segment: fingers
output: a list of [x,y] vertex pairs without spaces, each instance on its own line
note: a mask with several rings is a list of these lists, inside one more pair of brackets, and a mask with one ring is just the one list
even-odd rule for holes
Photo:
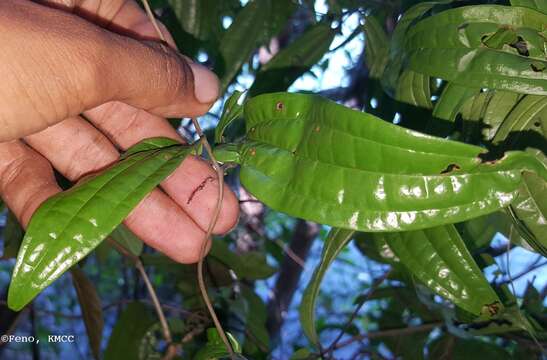
[[[216,208],[218,196],[218,185],[216,173],[207,163],[195,157],[188,157],[183,163],[169,178],[162,182],[161,186],[166,192],[203,230],[207,229]],[[144,112],[122,103],[109,103],[85,113],[88,119],[122,149],[126,149],[143,139],[153,137],[166,137],[181,141],[182,139],[165,119]],[[239,204],[237,199],[230,189],[225,185],[220,216],[214,229],[215,234],[225,233],[234,227],[237,222],[239,214]]]
[[[75,181],[83,176],[100,170],[110,165],[118,160],[119,154],[112,144],[98,131],[91,125],[81,118],[73,118],[65,121],[44,131],[25,138],[26,142],[48,159],[58,171],[71,180]],[[173,200],[159,190],[157,188],[133,210],[124,222],[143,241],[177,261],[185,263],[198,262],[205,233]],[[29,188],[22,185],[12,189],[14,193],[25,195],[29,192]],[[32,153],[43,161],[45,159],[26,147]],[[26,164],[28,168],[35,164]]]
[[69,117],[76,116],[85,110],[113,100],[118,100],[163,116],[194,116],[205,113],[218,96],[218,80],[214,74],[198,64],[190,64],[174,50],[154,42],[144,42],[110,32],[72,14],[24,0],[5,0],[0,2],[0,42],[4,51],[0,52],[0,76],[3,80],[0,90],[0,141],[12,139],[38,131]]
[[27,226],[31,216],[41,203],[48,198],[61,191],[55,180],[53,171],[48,161],[36,152],[18,140],[13,142],[0,143],[0,195],[8,206],[14,213],[23,227]]

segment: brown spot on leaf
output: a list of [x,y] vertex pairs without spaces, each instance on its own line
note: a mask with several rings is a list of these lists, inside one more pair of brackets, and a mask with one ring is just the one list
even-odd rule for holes
[[490,304],[487,304],[483,306],[483,313],[487,311],[489,315],[492,316],[496,315],[500,310],[501,304],[497,301],[494,302]]
[[277,102],[276,106],[276,110],[278,111],[282,111],[284,108],[284,103],[282,102]]
[[320,128],[321,129],[319,125],[317,125],[314,130],[316,132],[320,132]]
[[253,148],[250,150],[250,155],[253,156],[257,155],[256,154],[256,150],[257,149]]
[[453,172],[457,170],[459,170],[462,168],[459,165],[452,163],[453,164],[449,164],[442,172],[441,170],[441,174],[447,174]]

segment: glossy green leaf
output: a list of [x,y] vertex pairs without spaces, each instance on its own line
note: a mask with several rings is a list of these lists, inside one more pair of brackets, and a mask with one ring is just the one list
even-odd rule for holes
[[319,293],[321,282],[326,272],[330,265],[352,238],[354,231],[336,228],[332,228],[325,240],[325,242],[320,262],[307,286],[303,295],[299,311],[300,313],[300,321],[304,332],[307,337],[314,345],[318,345],[319,341],[315,326],[315,305],[317,296]]
[[404,13],[398,23],[392,35],[389,47],[389,52],[388,61],[382,79],[382,85],[387,93],[394,96],[398,82],[399,77],[405,60],[404,49],[404,41],[406,33],[411,26],[415,21],[437,5],[450,3],[452,0],[447,0],[445,1],[431,1],[421,2],[413,6]]
[[401,75],[398,82],[395,97],[396,100],[407,103],[412,105],[429,109],[433,107],[431,99],[430,78],[429,76],[414,72],[415,71],[406,70]]
[[141,355],[141,344],[144,337],[148,330],[156,321],[152,314],[144,304],[138,302],[134,302],[128,304],[120,316],[113,329],[104,354],[104,360],[134,359],[137,360],[144,360]]
[[449,82],[444,88],[439,98],[435,104],[433,111],[433,116],[440,119],[451,121],[451,122],[455,121],[457,116],[460,112],[462,107],[467,100],[479,92],[479,88],[473,88],[459,85]]
[[186,156],[192,151],[193,147],[180,145],[136,152],[99,175],[85,180],[69,190],[54,196],[42,204],[32,217],[22,244],[13,273],[8,295],[9,308],[20,310],[40,292],[72,266],[82,259],[106,238],[123,220],[138,203],[163,180],[174,171]]
[[506,206],[514,199],[522,180],[521,173],[526,170],[538,173],[543,178],[547,177],[545,166],[531,154],[520,152],[509,152],[500,160],[486,162],[477,157],[486,151],[482,148],[422,134],[393,125],[368,114],[352,110],[315,95],[277,93],[259,96],[247,102],[244,108],[248,139],[239,145],[241,169],[240,178],[245,188],[260,200],[272,208],[290,215],[341,228],[373,232],[414,230],[461,221],[487,214]]
[[[453,82],[463,86],[507,90],[522,93],[543,95],[547,94],[547,72],[543,70],[547,64],[541,33],[547,20],[547,15],[528,8],[493,5],[478,5],[451,9],[423,20],[409,30],[405,39],[405,50],[408,57],[408,66],[412,70]],[[498,32],[500,27],[510,27],[523,28],[522,32],[516,31],[517,35],[521,34],[525,41],[520,44],[500,45],[503,41],[507,41],[505,33]],[[495,36],[493,44],[504,47],[499,49],[490,48],[482,42]],[[501,42],[495,38],[503,38]]]
[[547,2],[544,1],[546,0],[512,0],[510,1],[512,6],[517,6],[526,7],[537,10],[544,13],[545,14],[547,14]]
[[368,234],[375,241],[385,242],[389,249],[402,265],[426,286],[436,293],[451,301],[463,309],[475,315],[491,316],[498,312],[501,307],[501,302],[474,261],[457,231],[452,225],[448,225],[417,231]]
[[[217,330],[214,328],[208,328],[207,331],[207,344],[199,350],[199,352],[195,355],[194,360],[212,360],[224,358],[228,357],[229,355],[225,345],[220,337]],[[229,333],[226,334],[234,352],[234,353],[239,354],[241,353],[241,348],[239,344],[233,335]]]
[[24,235],[24,231],[17,219],[15,215],[10,211],[8,211],[6,217],[6,222],[2,236],[3,238],[3,251],[1,259],[8,259],[16,257],[22,242]]
[[223,112],[219,121],[215,129],[215,143],[221,143],[223,140],[223,134],[227,127],[234,121],[242,116],[243,112],[243,107],[240,103],[240,100],[245,93],[239,91],[235,91],[224,104]]
[[389,40],[385,31],[375,16],[367,16],[363,27],[365,35],[365,57],[367,66],[369,70],[369,76],[372,78],[381,78],[384,72],[384,70],[387,64],[389,49]]
[[255,0],[248,2],[244,8],[240,11],[220,41],[220,45],[219,50],[222,57],[223,64],[219,70],[221,77],[221,93],[223,93],[227,87],[239,72],[243,64],[248,61],[257,46],[262,45],[284,28],[283,27],[295,8],[294,2],[289,0]]
[[75,289],[80,306],[91,350],[95,359],[100,359],[102,334],[104,325],[103,315],[101,301],[97,292],[92,282],[87,277],[83,271],[77,267],[72,267],[71,272],[73,285]]
[[336,34],[336,30],[332,29],[329,23],[321,23],[314,25],[287,47],[278,53],[260,69],[252,86],[249,91],[250,97],[267,92],[280,91],[284,91],[299,77],[307,71],[321,59],[328,50]]

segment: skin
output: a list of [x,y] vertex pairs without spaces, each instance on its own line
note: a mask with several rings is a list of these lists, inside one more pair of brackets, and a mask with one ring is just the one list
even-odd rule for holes
[[[73,182],[115,163],[121,151],[146,138],[161,136],[183,141],[164,118],[199,116],[207,112],[218,96],[219,82],[215,75],[205,68],[192,62],[178,53],[168,32],[161,28],[170,46],[165,46],[156,41],[156,33],[149,19],[133,0],[60,0],[33,2],[26,0],[1,0],[0,5],[0,123],[0,195],[25,228],[33,213],[44,200],[61,191],[54,177],[53,168]],[[178,262],[191,263],[198,262],[204,236],[217,202],[217,180],[210,181],[188,201],[195,189],[210,177],[216,178],[215,172],[203,161],[189,156],[179,168],[133,210],[124,223],[145,242]],[[214,230],[215,234],[225,233],[236,225],[238,217],[238,201],[232,192],[226,188],[220,217]]]

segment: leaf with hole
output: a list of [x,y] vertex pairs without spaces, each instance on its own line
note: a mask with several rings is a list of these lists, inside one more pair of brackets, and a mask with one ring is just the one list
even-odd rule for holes
[[[237,148],[241,165],[240,180],[247,190],[270,207],[293,216],[340,228],[374,232],[415,230],[462,221],[493,212],[506,206],[514,199],[521,184],[523,171],[537,172],[542,178],[547,177],[546,167],[533,155],[523,152],[509,152],[501,159],[486,161],[481,159],[486,150],[482,148],[422,134],[393,125],[368,114],[346,108],[318,96],[301,94],[274,93],[255,97],[245,104],[244,115],[247,131],[246,140],[227,149]],[[215,150],[221,155],[227,147],[220,147]]]
[[[420,21],[405,34],[405,56],[408,60],[408,68],[417,72],[440,78],[467,87],[498,89],[530,94],[547,95],[547,74],[544,69],[547,63],[543,46],[544,40],[541,34],[547,21],[547,15],[529,8],[494,5],[477,5],[450,9]],[[531,49],[526,48],[530,44],[534,44]]]
[[499,312],[502,306],[498,297],[487,281],[467,249],[463,241],[453,225],[447,225],[418,231],[368,234],[360,234],[358,238],[360,242],[371,241],[385,243],[395,258],[412,274],[431,290],[456,304],[461,308],[476,316],[481,315],[486,318],[492,317]]

